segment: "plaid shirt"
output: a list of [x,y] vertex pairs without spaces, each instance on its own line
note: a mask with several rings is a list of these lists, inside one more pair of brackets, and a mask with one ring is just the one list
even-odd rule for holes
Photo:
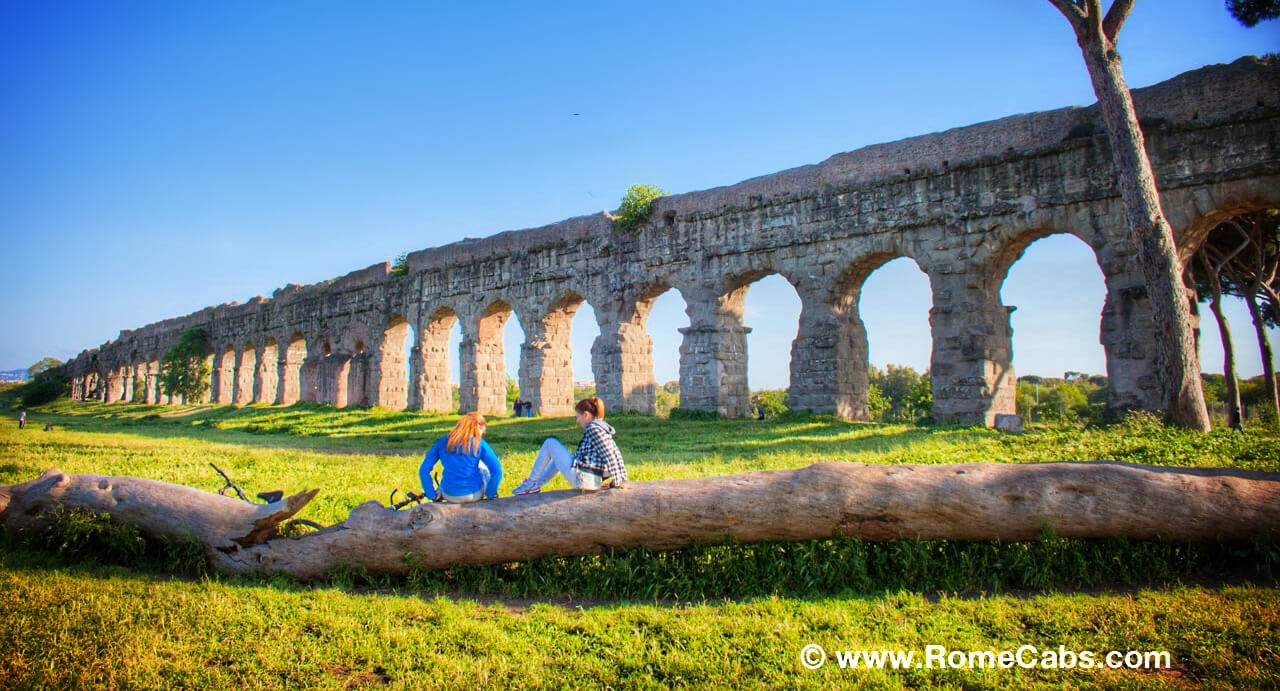
[[573,466],[581,470],[608,478],[613,478],[615,484],[626,482],[627,476],[621,453],[613,439],[615,429],[601,419],[595,419],[586,426],[583,439],[578,446],[577,452],[574,457]]

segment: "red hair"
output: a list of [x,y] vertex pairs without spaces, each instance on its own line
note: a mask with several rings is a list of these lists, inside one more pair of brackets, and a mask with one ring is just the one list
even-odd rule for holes
[[487,425],[483,416],[476,412],[464,414],[447,437],[446,451],[453,453],[462,452],[471,455],[477,455],[481,438]]

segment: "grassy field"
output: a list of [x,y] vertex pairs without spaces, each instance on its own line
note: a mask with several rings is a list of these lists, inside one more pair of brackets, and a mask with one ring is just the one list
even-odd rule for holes
[[[5,538],[0,555],[0,687],[390,687],[563,686],[655,687],[688,685],[917,687],[1094,686],[1148,688],[1211,686],[1250,688],[1280,685],[1280,549],[1271,543],[1228,547],[1058,539],[1050,536],[1033,543],[987,543],[819,541],[782,545],[714,545],[661,554],[627,551],[609,555],[415,574],[407,579],[364,579],[353,573],[336,573],[324,584],[297,584],[278,577],[229,578],[201,573],[179,554],[138,545],[128,530],[84,531],[69,523],[41,538]],[[31,412],[29,428],[19,433],[11,412],[0,424],[0,484],[27,480],[46,470],[140,475],[215,491],[223,483],[207,465],[215,462],[248,491],[322,489],[301,516],[327,524],[343,520],[353,505],[415,487],[421,451],[453,425],[453,417],[316,407],[159,407],[62,402]],[[1155,464],[1280,470],[1280,434],[1262,429],[1197,436],[1140,419],[1104,429],[1045,428],[1014,436],[971,428],[854,424],[826,419],[672,421],[610,415],[634,480],[699,477],[840,460],[870,463],[935,463],[1110,459]],[[921,661],[926,644],[966,650],[1169,650],[1172,668],[1158,671],[1071,669],[839,669],[834,652],[865,648],[913,651]],[[575,442],[580,433],[571,419],[492,419],[488,437],[503,459],[505,495],[526,473],[539,442],[548,435]],[[821,670],[801,666],[800,649],[813,642],[832,653]]]

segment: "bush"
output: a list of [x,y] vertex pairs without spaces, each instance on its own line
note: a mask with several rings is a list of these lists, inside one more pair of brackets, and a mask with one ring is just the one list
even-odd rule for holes
[[19,399],[24,407],[32,407],[52,402],[57,399],[68,395],[69,389],[69,380],[62,376],[53,376],[30,382],[22,386],[19,394]]
[[656,186],[648,185],[633,185],[626,190],[620,206],[614,218],[614,228],[621,232],[633,233],[638,231],[640,227],[648,218],[652,210],[653,202],[658,198],[663,196],[667,193]]
[[756,393],[754,397],[756,399],[752,412],[756,413],[758,409],[763,409],[765,416],[769,418],[778,418],[789,412],[788,401],[788,394],[786,390],[763,390]]
[[402,253],[396,257],[390,269],[390,275],[395,276],[403,276],[407,275],[409,270],[408,253]]

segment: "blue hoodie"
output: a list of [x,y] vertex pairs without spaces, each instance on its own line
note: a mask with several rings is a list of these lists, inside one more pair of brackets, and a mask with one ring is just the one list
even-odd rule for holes
[[[447,440],[447,436],[440,438],[428,451],[419,470],[420,481],[428,498],[434,497],[437,491],[431,476],[438,461],[443,467],[439,490],[448,495],[461,497],[483,489],[486,497],[495,498],[502,479],[502,469],[497,455],[486,441],[481,439],[477,455],[446,451]],[[489,479],[486,486],[479,466],[481,462],[489,470]]]

